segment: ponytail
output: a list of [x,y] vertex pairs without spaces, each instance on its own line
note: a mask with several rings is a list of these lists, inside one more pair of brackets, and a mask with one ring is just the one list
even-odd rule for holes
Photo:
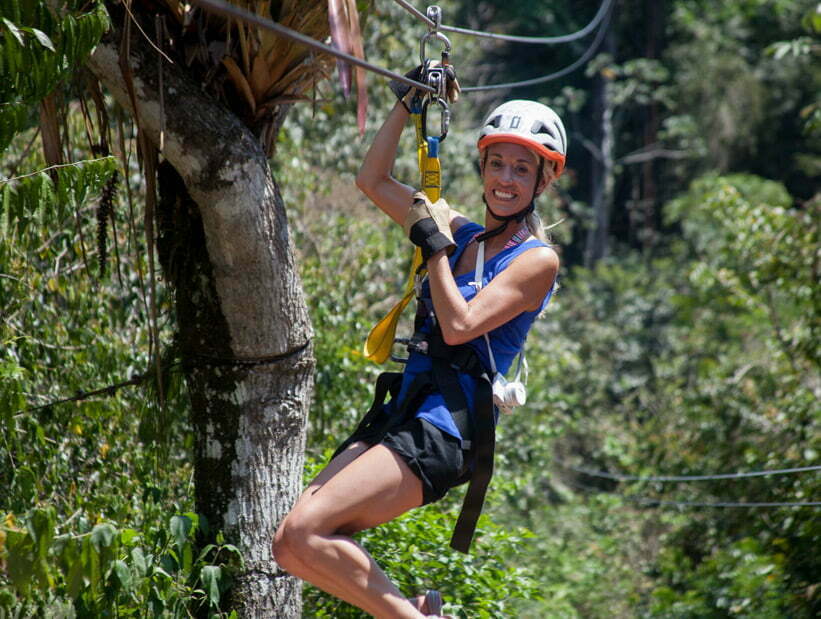
[[[530,233],[536,238],[546,243],[551,242],[545,230],[540,217],[535,209],[526,216],[525,221],[527,227]],[[550,186],[557,178],[555,162],[547,161],[542,157],[540,160],[540,171],[544,177],[546,184],[545,190],[549,189]]]

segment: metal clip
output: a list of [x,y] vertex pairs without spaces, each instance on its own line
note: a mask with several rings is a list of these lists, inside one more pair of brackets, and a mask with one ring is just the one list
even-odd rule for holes
[[[414,336],[410,338],[404,338],[398,337],[394,339],[394,343],[404,344],[408,353],[416,353],[424,355],[428,355],[428,342],[417,334],[414,334]],[[393,361],[406,364],[408,362],[408,358],[403,358],[391,353],[391,359]]]
[[420,62],[423,66],[427,60],[426,47],[428,39],[437,39],[444,44],[443,56],[447,57],[450,53],[451,49],[451,44],[447,36],[437,31],[430,31],[421,36],[420,42]]
[[427,138],[427,112],[429,104],[433,101],[439,105],[441,109],[440,124],[440,135],[437,140],[441,142],[445,140],[449,129],[450,115],[450,110],[447,101],[443,98],[427,98],[423,101],[421,111],[421,124],[423,135]]
[[[400,357],[391,352],[390,359],[395,362],[405,364],[408,362],[409,358]],[[403,344],[408,344],[410,340],[407,338],[394,338],[394,344],[398,343]]]

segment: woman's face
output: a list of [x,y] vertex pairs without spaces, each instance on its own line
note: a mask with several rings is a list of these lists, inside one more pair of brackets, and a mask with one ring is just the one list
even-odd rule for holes
[[488,147],[483,164],[483,181],[485,198],[493,212],[503,216],[517,213],[529,205],[534,195],[534,190],[540,194],[545,186],[544,177],[537,179],[539,175],[539,161],[537,155],[522,145],[510,143],[495,143]]

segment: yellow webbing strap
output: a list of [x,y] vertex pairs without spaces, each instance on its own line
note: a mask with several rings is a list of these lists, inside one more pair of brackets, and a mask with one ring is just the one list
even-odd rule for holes
[[[416,273],[422,263],[421,250],[417,247],[414,253],[404,295],[400,300],[371,330],[365,342],[363,352],[366,358],[376,363],[384,363],[390,356],[398,323],[404,309],[414,296],[417,276],[422,277],[422,272]],[[429,156],[428,145],[422,126],[421,114],[413,113],[416,129],[418,162],[419,166],[422,189],[430,200],[434,202],[440,198],[441,188],[441,166],[438,156],[434,157]]]

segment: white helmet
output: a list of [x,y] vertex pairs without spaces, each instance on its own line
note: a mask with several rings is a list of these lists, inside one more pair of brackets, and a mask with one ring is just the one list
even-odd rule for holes
[[481,129],[478,144],[479,151],[483,151],[491,144],[500,142],[521,144],[540,156],[554,162],[557,176],[561,175],[565,165],[567,142],[566,133],[561,119],[551,108],[538,102],[527,100],[511,100],[495,108],[486,118]]

